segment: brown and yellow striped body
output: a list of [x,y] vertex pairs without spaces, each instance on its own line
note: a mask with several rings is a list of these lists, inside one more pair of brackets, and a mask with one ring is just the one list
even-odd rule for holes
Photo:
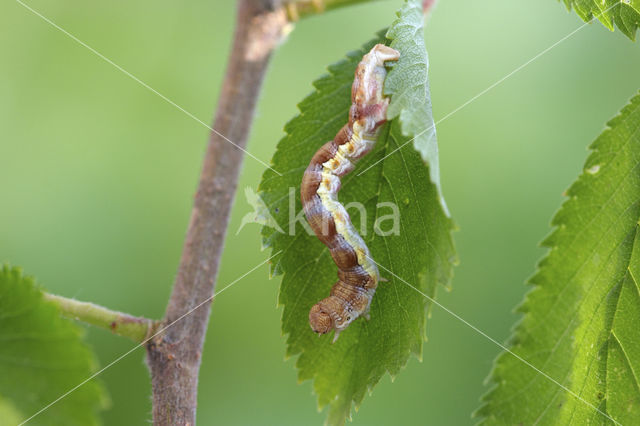
[[353,170],[356,161],[373,149],[381,126],[385,122],[389,99],[384,97],[382,90],[386,72],[384,62],[399,59],[399,52],[379,43],[364,57],[357,67],[352,88],[352,105],[350,109],[348,123],[341,129],[333,140],[325,144],[316,152],[304,174],[301,186],[301,200],[307,220],[317,236],[328,248],[338,268],[338,280],[332,288],[330,296],[322,300],[311,308],[309,316],[310,325],[316,333],[323,334],[335,329],[335,338],[354,320],[360,316],[368,316],[369,307],[380,278],[376,264],[372,261],[368,248],[353,226],[346,211],[338,199],[337,194],[341,186],[340,178]]

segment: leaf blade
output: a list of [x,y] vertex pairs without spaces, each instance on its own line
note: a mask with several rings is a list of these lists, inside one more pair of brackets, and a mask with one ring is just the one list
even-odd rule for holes
[[[530,281],[533,287],[518,310],[525,314],[512,336],[511,350],[571,390],[569,394],[505,352],[498,357],[491,378],[495,386],[484,398],[485,405],[477,411],[485,423],[517,422],[562,423],[608,422],[607,415],[624,424],[629,398],[636,408],[640,402],[640,394],[613,374],[625,368],[616,346],[616,333],[623,335],[626,344],[640,340],[640,298],[633,299],[631,272],[640,269],[638,222],[640,214],[640,97],[636,95],[591,146],[592,152],[586,162],[583,173],[567,192],[569,198],[555,216],[552,223],[556,228],[542,244],[551,249]],[[636,344],[633,350],[632,369],[640,369],[640,348]],[[625,392],[613,391],[619,385]],[[637,423],[640,414],[633,412]]]
[[635,40],[636,31],[640,23],[640,0],[563,0],[564,4],[569,10],[573,9],[583,21],[589,22],[595,18],[599,20],[603,25],[611,31],[617,26],[629,39]]
[[[87,378],[95,368],[95,359],[89,348],[80,339],[83,331],[70,321],[61,318],[55,306],[43,300],[41,292],[32,278],[23,276],[20,270],[5,265],[0,271],[0,354],[0,397],[6,406],[11,405],[14,417],[19,414],[25,420]],[[93,381],[84,385],[31,420],[30,425],[94,425],[100,423],[96,412],[107,405],[108,399],[100,383]]]
[[[425,310],[428,300],[397,279],[386,275],[390,282],[379,285],[371,307],[371,321],[360,319],[351,324],[332,345],[330,336],[317,337],[308,326],[308,312],[312,305],[326,296],[336,279],[336,268],[327,249],[316,237],[305,233],[298,194],[303,172],[316,150],[333,137],[347,120],[354,72],[361,58],[375,44],[387,41],[382,34],[359,50],[348,54],[346,59],[329,67],[329,74],[314,82],[315,91],[299,104],[300,115],[285,125],[286,135],[280,142],[272,160],[282,177],[267,169],[258,189],[271,215],[285,233],[281,233],[270,227],[263,227],[264,244],[274,252],[283,251],[274,259],[273,274],[283,274],[278,303],[283,306],[282,330],[287,336],[287,356],[296,356],[299,380],[313,380],[319,407],[329,406],[328,419],[329,424],[341,424],[350,416],[352,405],[358,407],[365,395],[387,371],[394,377],[403,368],[411,354],[420,356],[425,333]],[[420,154],[409,146],[400,150],[414,135],[411,127],[407,132],[405,116],[411,117],[413,104],[404,102],[398,109],[399,115],[383,128],[375,149],[359,162],[356,169],[343,179],[340,200],[346,207],[352,202],[361,202],[365,208],[348,210],[356,229],[363,218],[361,234],[369,248],[375,261],[406,279],[427,295],[434,298],[437,284],[448,285],[456,259],[451,234],[453,223],[441,206],[442,198]],[[392,211],[384,202],[393,202],[400,210],[400,234],[382,237],[374,232],[376,222]],[[395,45],[403,53],[402,43],[415,43],[415,39],[403,40],[398,37]],[[419,2],[411,1],[405,12],[419,8]],[[388,231],[390,225],[383,220],[379,227]],[[426,51],[422,43],[422,60],[426,62]],[[394,68],[389,74],[400,72],[401,68]],[[422,66],[425,82],[427,68]]]

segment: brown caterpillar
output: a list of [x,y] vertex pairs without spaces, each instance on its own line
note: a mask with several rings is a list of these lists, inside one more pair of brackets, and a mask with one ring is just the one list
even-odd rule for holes
[[330,295],[312,307],[309,314],[310,325],[315,333],[324,334],[335,328],[334,342],[338,337],[339,333],[360,316],[368,317],[369,308],[380,278],[376,264],[372,261],[367,246],[354,228],[345,209],[338,200],[337,195],[341,185],[340,178],[354,169],[354,163],[373,149],[381,126],[385,122],[389,99],[384,97],[382,89],[386,73],[384,62],[398,60],[399,52],[385,45],[377,44],[363,58],[356,69],[351,97],[352,101],[348,120],[332,141],[326,143],[316,152],[304,174],[301,186],[301,199],[306,218],[317,236],[329,249],[332,257],[338,268],[338,281],[333,285]]

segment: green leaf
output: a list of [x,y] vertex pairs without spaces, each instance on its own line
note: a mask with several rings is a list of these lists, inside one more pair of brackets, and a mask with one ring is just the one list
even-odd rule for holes
[[[279,143],[272,161],[281,176],[268,169],[264,174],[258,191],[282,232],[267,226],[263,227],[264,244],[278,254],[273,260],[273,274],[283,274],[278,303],[283,304],[282,329],[287,336],[287,356],[298,356],[296,364],[300,381],[312,379],[320,408],[329,406],[328,423],[341,424],[350,415],[352,404],[358,407],[364,397],[387,371],[393,378],[406,363],[411,353],[420,357],[425,333],[427,299],[385,270],[389,269],[429,296],[434,298],[437,284],[448,285],[456,259],[451,236],[452,222],[443,209],[438,189],[430,179],[429,168],[410,144],[386,158],[385,156],[409,141],[418,125],[407,125],[408,120],[428,121],[429,117],[419,116],[427,111],[428,98],[418,102],[417,95],[407,96],[396,110],[399,116],[384,127],[374,150],[359,162],[357,168],[343,179],[340,200],[345,206],[354,201],[364,204],[364,210],[348,209],[351,219],[370,249],[373,259],[381,265],[381,275],[390,280],[380,284],[373,299],[370,320],[359,319],[343,331],[334,345],[331,334],[319,337],[309,327],[308,314],[311,307],[328,294],[337,277],[337,270],[326,247],[304,228],[305,221],[299,198],[299,189],[303,173],[314,153],[346,123],[350,104],[350,95],[355,69],[362,57],[375,44],[387,41],[381,34],[359,50],[348,54],[347,58],[329,67],[329,73],[314,82],[315,91],[299,104],[300,114],[285,126],[286,135]],[[421,55],[406,48],[422,37],[422,27],[417,27],[412,13],[419,4],[413,1],[403,9],[400,18],[390,30],[390,34],[400,34],[399,26],[409,23],[415,30],[407,40],[398,35],[393,46],[403,54],[410,51],[416,63],[415,69],[424,89],[426,85],[426,52],[423,44]],[[392,213],[392,208],[382,203],[392,203],[399,209],[398,234],[384,236],[374,233],[375,222]],[[404,85],[412,81],[395,76],[394,93],[406,93],[411,89]],[[383,231],[392,231],[392,221],[387,219],[378,224]],[[390,78],[411,64],[398,64],[390,73]],[[364,175],[357,174],[373,165]]]
[[610,30],[614,31],[614,24],[628,37],[634,41],[636,31],[640,23],[640,0],[562,0],[568,9],[573,8],[576,12],[585,22],[589,22],[595,17]]
[[[62,318],[55,306],[43,300],[42,293],[32,278],[23,276],[20,269],[5,266],[0,271],[0,362],[0,417],[6,419],[5,414],[25,420],[89,377],[96,367],[94,355],[81,340],[83,330],[71,322]],[[100,423],[97,412],[106,406],[108,401],[102,386],[93,379],[30,420],[29,425],[94,425]]]
[[511,342],[511,350],[570,391],[565,390],[508,353],[503,353],[497,360],[491,378],[495,386],[484,398],[485,405],[477,412],[489,424],[594,424],[613,423],[607,416],[624,425],[640,424],[640,237],[638,221],[640,217],[640,96],[636,96],[591,146],[592,152],[586,162],[583,173],[567,192],[569,197],[552,221],[555,229],[543,244],[551,249],[530,281],[534,287],[518,310],[526,315],[517,327]]

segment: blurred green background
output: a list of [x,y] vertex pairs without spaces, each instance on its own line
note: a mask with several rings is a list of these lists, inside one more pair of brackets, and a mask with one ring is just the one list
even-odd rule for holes
[[[0,261],[20,266],[55,293],[154,318],[162,316],[176,270],[208,134],[208,130],[91,53],[14,1],[5,1],[0,9]],[[588,145],[640,86],[640,48],[618,32],[610,33],[599,24],[591,24],[438,126],[444,192],[460,231],[454,235],[462,264],[456,269],[452,292],[440,291],[440,302],[497,340],[504,341],[517,317],[511,312],[526,292],[524,283],[544,251],[536,245],[549,231],[549,220],[562,201],[562,193],[581,171]],[[235,12],[231,1],[52,2],[31,0],[28,4],[207,123],[213,116],[228,52]],[[321,424],[325,414],[317,412],[310,382],[297,384],[293,360],[285,360],[276,299],[279,279],[269,280],[265,265],[215,300],[202,363],[198,415],[200,424]],[[579,18],[555,1],[440,0],[426,30],[435,120],[439,119],[581,25]],[[397,424],[466,425],[486,388],[483,383],[500,348],[436,306],[429,321],[423,362],[412,359],[393,384],[386,376],[353,419],[356,425]],[[249,144],[250,152],[268,162],[287,122],[324,68],[392,22],[400,0],[361,5],[301,21],[274,57],[265,82]],[[150,422],[150,389],[143,350],[138,350],[102,374],[114,404],[103,416],[106,425],[141,425]],[[257,224],[248,225],[236,236],[241,217],[251,210],[243,195],[245,186],[256,187],[264,166],[249,158],[245,159],[218,282],[219,289],[265,259]],[[132,347],[132,343],[101,330],[89,329],[87,338],[104,366]]]

